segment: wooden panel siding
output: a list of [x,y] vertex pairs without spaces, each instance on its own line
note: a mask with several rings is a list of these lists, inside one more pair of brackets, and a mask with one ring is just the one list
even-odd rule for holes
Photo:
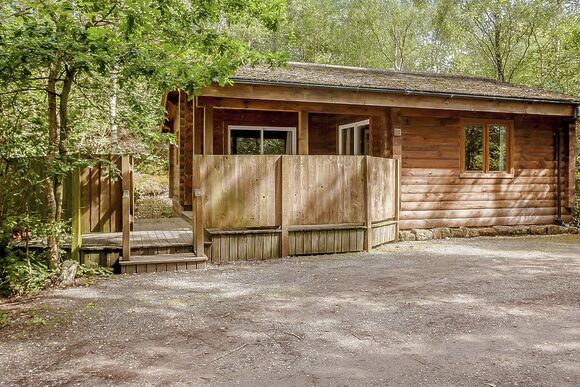
[[[371,216],[367,215],[367,203],[371,206],[372,218],[375,222],[390,220],[389,226],[395,223],[395,229],[380,230],[374,240],[378,245],[396,240],[396,213],[397,161],[366,156],[308,155],[286,155],[282,156],[264,155],[195,155],[193,161],[194,171],[199,170],[199,179],[194,172],[195,181],[194,186],[199,189],[202,212],[196,221],[196,230],[204,230],[211,239],[211,261],[217,263],[243,259],[263,259],[277,256],[360,251],[372,244],[364,239],[372,231]],[[197,231],[198,237],[204,231]],[[375,228],[388,225],[382,224]]]
[[289,224],[294,225],[336,224],[349,223],[364,223],[364,156],[329,156],[297,156],[288,158],[289,175],[292,181],[283,187],[288,190],[291,201],[288,205],[289,219]]
[[201,182],[204,188],[203,207],[204,224],[206,228],[218,228],[225,229],[230,228],[269,227],[277,225],[276,216],[276,164],[279,160],[280,156],[261,156],[257,155],[229,156],[201,156],[195,155],[193,159],[194,168],[200,168],[201,176]]
[[[542,117],[526,116],[495,116],[479,114],[480,118],[514,119],[514,142],[513,146],[514,178],[460,178],[460,136],[462,125],[459,116],[437,112],[436,116],[422,115],[413,110],[402,110],[402,152],[401,203],[400,227],[404,229],[419,228],[529,224],[553,224],[556,214],[556,163],[554,133],[559,124],[559,120]],[[567,195],[563,189],[563,203]]]

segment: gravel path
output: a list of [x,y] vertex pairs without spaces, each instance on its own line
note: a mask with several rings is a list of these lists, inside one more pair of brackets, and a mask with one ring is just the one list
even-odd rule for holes
[[186,273],[152,273],[99,280],[92,286],[51,291],[39,298],[23,303],[0,304],[0,309],[13,313],[13,322],[0,330],[0,385],[54,385],[59,384],[104,385],[116,384],[149,385],[185,384],[202,385],[491,385],[580,385],[580,236],[563,236],[450,240],[396,244],[374,253],[296,258],[225,266]]

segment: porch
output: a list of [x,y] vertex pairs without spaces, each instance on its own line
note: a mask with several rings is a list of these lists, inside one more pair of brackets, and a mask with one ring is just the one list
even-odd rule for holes
[[398,160],[368,156],[258,155],[194,155],[193,160],[193,209],[192,214],[193,236],[196,254],[203,251],[211,262],[220,263],[235,260],[262,259],[299,255],[354,252],[366,250],[395,240],[398,233]]

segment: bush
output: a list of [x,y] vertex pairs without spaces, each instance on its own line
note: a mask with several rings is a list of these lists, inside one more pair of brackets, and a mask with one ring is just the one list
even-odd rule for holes
[[24,295],[36,292],[45,288],[57,278],[57,273],[48,269],[46,252],[36,252],[16,249],[9,246],[4,248],[4,252],[0,257],[0,293],[4,296]]

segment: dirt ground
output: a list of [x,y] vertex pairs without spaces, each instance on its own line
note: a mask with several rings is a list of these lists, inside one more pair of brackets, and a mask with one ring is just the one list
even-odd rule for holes
[[93,286],[55,290],[28,302],[1,304],[0,309],[12,313],[12,321],[0,331],[0,385],[102,385],[117,384],[154,385],[181,384],[204,385],[481,385],[580,385],[580,236],[560,236],[451,240],[393,244],[375,253],[308,257],[231,265],[184,273],[157,273],[115,277],[98,281]]

